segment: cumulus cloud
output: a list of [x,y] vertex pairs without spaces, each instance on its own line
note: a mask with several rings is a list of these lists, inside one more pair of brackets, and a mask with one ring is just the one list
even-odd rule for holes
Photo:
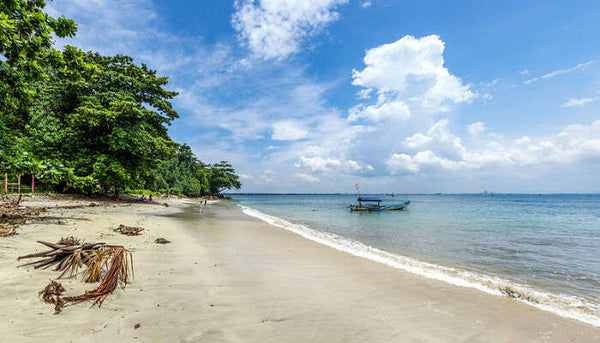
[[388,101],[382,95],[376,105],[360,105],[355,107],[350,110],[348,119],[351,121],[356,121],[361,118],[367,119],[374,122],[378,122],[389,118],[406,119],[410,117],[410,111],[408,106],[402,100]]
[[314,172],[326,172],[331,170],[331,168],[336,167],[341,165],[341,161],[331,158],[325,158],[318,156],[314,157],[310,157],[310,158],[302,156],[298,162],[295,166],[298,168],[307,168]]
[[302,128],[300,123],[292,121],[281,121],[273,124],[273,133],[271,137],[274,140],[296,140],[308,137],[308,132],[306,129]]
[[[462,145],[459,139],[448,132],[437,136],[430,136],[428,142],[430,149],[420,151],[411,155],[404,153],[393,153],[389,155],[385,162],[391,173],[395,174],[410,173],[416,174],[434,168],[448,171],[480,169],[489,167],[500,168],[496,170],[517,169],[531,165],[552,164],[568,164],[587,159],[600,159],[600,120],[588,125],[574,125],[568,126],[556,135],[537,137],[530,137],[526,136],[516,139],[491,140],[482,145],[468,149]],[[455,157],[443,156],[444,152],[440,150],[443,142],[449,140],[454,142],[454,149],[459,154]],[[438,121],[435,125],[440,126]],[[437,129],[433,131],[441,131]]]
[[256,57],[267,60],[272,59],[282,60],[300,51],[301,46],[305,41],[307,37],[314,36],[327,26],[338,19],[339,15],[335,10],[339,5],[347,3],[349,0],[236,0],[235,5],[236,11],[233,16],[232,21],[233,26],[239,34],[239,38],[244,42]]
[[464,85],[459,78],[451,74],[444,64],[444,43],[437,34],[420,38],[406,36],[395,42],[367,50],[364,60],[366,67],[362,70],[353,70],[353,85],[366,88],[358,94],[367,94],[374,90],[378,95],[377,103],[373,105],[366,105],[362,104],[352,109],[350,113],[350,120],[356,120],[362,118],[374,121],[378,121],[389,117],[408,118],[411,114],[410,106],[415,105],[430,113],[443,112],[449,109],[447,104],[469,102],[476,97],[475,93],[471,91],[469,85]]
[[560,106],[563,108],[576,107],[580,107],[584,106],[589,103],[594,102],[600,99],[600,98],[571,98],[565,103]]
[[468,131],[470,135],[474,136],[478,136],[482,134],[486,129],[485,124],[482,122],[477,122],[470,124],[468,127]]

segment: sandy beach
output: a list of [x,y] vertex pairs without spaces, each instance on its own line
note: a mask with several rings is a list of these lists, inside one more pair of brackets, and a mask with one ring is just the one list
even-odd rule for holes
[[[85,206],[71,209],[52,209],[20,228],[16,236],[0,238],[0,287],[4,296],[0,299],[0,341],[12,342],[49,341],[93,342],[98,341],[188,342],[555,342],[595,342],[600,336],[599,328],[534,308],[510,299],[423,278],[329,248],[245,215],[233,203],[218,203],[203,207],[191,200],[159,199],[153,204],[104,204],[89,208],[90,199],[26,198],[24,205],[34,207]],[[117,289],[99,309],[86,303],[66,307],[59,315],[54,315],[52,306],[44,303],[37,294],[58,273],[51,270],[36,270],[16,260],[17,256],[43,250],[37,240],[55,241],[66,236],[75,236],[89,242],[102,242],[123,245],[134,253],[135,279],[124,289]],[[77,278],[60,280],[69,296],[94,287]],[[120,224],[145,227],[142,235],[129,237],[111,231]],[[154,243],[155,238],[164,238],[172,242],[164,245]]]

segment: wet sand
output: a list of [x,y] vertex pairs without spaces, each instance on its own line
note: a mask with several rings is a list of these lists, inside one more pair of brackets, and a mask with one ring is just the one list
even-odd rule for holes
[[[600,335],[599,328],[534,308],[510,299],[423,278],[329,248],[245,215],[234,205],[219,203],[204,208],[186,201],[170,201],[170,206],[139,204],[51,211],[45,214],[67,219],[60,223],[47,222],[22,226],[19,235],[0,239],[0,287],[4,296],[0,299],[0,331],[6,341],[78,341],[210,342],[595,342]],[[18,267],[16,256],[43,249],[35,240],[57,241],[60,237],[72,235],[83,239],[124,245],[134,252],[135,280],[125,289],[117,289],[99,309],[83,304],[65,308],[59,315],[52,315],[54,309],[40,300],[36,293],[58,274],[52,271]],[[112,233],[111,229],[120,224],[142,226],[146,229],[141,236],[128,237]],[[70,296],[92,287],[77,279],[61,281]],[[163,237],[173,242],[166,245],[154,244],[157,237]]]

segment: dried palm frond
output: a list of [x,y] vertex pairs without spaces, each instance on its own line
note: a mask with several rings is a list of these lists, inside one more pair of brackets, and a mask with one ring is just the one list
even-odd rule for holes
[[122,224],[120,224],[118,228],[114,229],[113,231],[119,232],[125,235],[131,236],[138,235],[145,229],[141,227],[129,227]]
[[18,260],[39,257],[46,258],[39,261],[33,262],[35,269],[42,268],[47,268],[54,264],[58,264],[54,270],[64,272],[58,277],[61,278],[66,275],[69,277],[75,276],[80,268],[84,265],[93,253],[104,248],[104,243],[87,243],[79,244],[80,240],[73,237],[60,239],[59,243],[54,243],[39,241],[37,242],[51,248],[51,250],[35,253],[18,257]]
[[120,281],[124,286],[129,282],[130,278],[129,272],[131,271],[131,277],[133,277],[133,264],[131,252],[121,246],[109,246],[108,249],[110,252],[111,259],[109,269],[99,285],[96,289],[87,291],[83,294],[78,296],[64,298],[65,302],[75,304],[87,301],[93,301],[93,305],[97,305],[101,306],[103,302],[117,287]]
[[55,314],[60,313],[65,303],[65,301],[60,297],[65,290],[60,283],[51,280],[50,284],[47,285],[43,290],[38,293],[46,303],[55,304]]
[[84,261],[87,265],[87,267],[83,274],[83,280],[86,282],[95,282],[100,281],[102,274],[102,270],[108,269],[107,264],[108,264],[107,260],[111,253],[113,249],[107,249],[101,250],[92,253],[86,261]]
[[72,236],[68,237],[61,237],[57,244],[61,245],[72,246],[81,244],[81,240],[76,238]]

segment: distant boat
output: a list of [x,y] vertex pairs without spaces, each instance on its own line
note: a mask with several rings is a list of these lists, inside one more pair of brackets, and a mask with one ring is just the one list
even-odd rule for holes
[[374,197],[359,197],[357,200],[359,204],[353,204],[349,206],[351,211],[382,211],[397,210],[401,210],[407,207],[411,203],[408,200],[400,203],[388,204],[381,205],[382,199]]

